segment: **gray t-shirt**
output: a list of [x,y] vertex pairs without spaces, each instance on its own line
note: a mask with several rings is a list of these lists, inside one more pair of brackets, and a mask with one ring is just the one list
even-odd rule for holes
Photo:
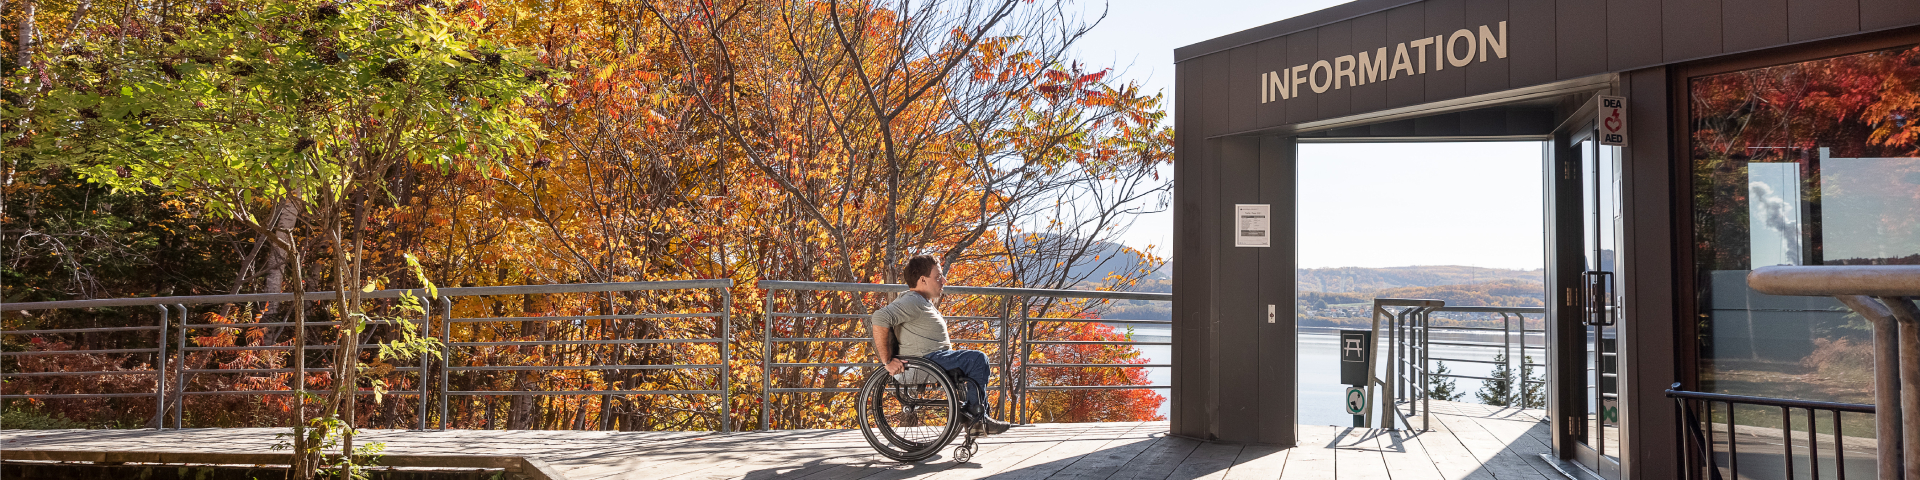
[[894,355],[920,356],[937,351],[952,349],[945,319],[934,304],[917,292],[910,291],[901,295],[894,301],[871,314],[870,326],[887,326],[898,343],[898,350]]

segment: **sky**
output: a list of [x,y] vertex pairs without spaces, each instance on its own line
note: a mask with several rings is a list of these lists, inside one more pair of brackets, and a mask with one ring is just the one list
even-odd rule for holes
[[[1470,265],[1498,268],[1538,268],[1542,265],[1539,144],[1468,143],[1464,144],[1390,144],[1302,145],[1300,171],[1300,261],[1303,268],[1351,266]],[[1122,79],[1141,83],[1149,91],[1165,91],[1167,110],[1172,111],[1173,49],[1344,3],[1334,0],[1243,1],[1227,0],[1113,0],[1082,3],[1090,20],[1106,8],[1106,17],[1079,43],[1079,59],[1094,66],[1111,65]],[[1142,216],[1121,238],[1122,243],[1166,255],[1171,253],[1173,222],[1171,210]],[[1379,231],[1421,232],[1420,240]],[[1496,224],[1509,233],[1496,235],[1486,230]],[[1161,178],[1173,178],[1170,166]]]

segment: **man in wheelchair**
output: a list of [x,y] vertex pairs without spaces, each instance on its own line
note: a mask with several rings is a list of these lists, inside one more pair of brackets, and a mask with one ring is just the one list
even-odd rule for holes
[[[905,362],[894,355],[917,356],[934,363],[947,372],[958,371],[973,382],[961,382],[968,385],[960,417],[968,428],[979,427],[987,435],[1003,433],[1010,427],[1009,423],[990,418],[983,385],[990,379],[989,364],[984,353],[974,350],[955,350],[950,340],[945,319],[936,306],[944,286],[944,270],[938,259],[929,255],[917,255],[908,260],[902,275],[911,290],[870,315],[870,323],[875,350],[888,372],[897,375],[906,368]],[[897,342],[898,352],[891,350]]]

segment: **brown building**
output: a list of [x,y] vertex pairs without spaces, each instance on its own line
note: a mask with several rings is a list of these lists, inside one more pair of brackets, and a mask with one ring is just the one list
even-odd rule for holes
[[[1304,142],[1536,140],[1543,143],[1552,429],[1558,454],[1604,478],[1675,479],[1683,470],[1679,413],[1665,391],[1676,382],[1685,390],[1835,402],[1871,403],[1858,388],[1872,385],[1845,361],[1869,335],[1830,298],[1763,296],[1746,287],[1745,272],[1762,265],[1920,264],[1920,50],[1920,2],[1909,0],[1360,0],[1177,49],[1176,269],[1172,433],[1203,439],[1292,445],[1297,437],[1294,211],[1296,146]],[[1270,205],[1273,218],[1270,247],[1236,246],[1236,205]],[[1625,115],[1613,116],[1598,97],[1620,97]]]

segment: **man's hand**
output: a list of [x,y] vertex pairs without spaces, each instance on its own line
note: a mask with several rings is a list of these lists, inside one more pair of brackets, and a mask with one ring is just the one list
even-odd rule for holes
[[904,361],[898,358],[893,358],[885,363],[884,366],[889,373],[896,375],[904,371],[905,365]]

